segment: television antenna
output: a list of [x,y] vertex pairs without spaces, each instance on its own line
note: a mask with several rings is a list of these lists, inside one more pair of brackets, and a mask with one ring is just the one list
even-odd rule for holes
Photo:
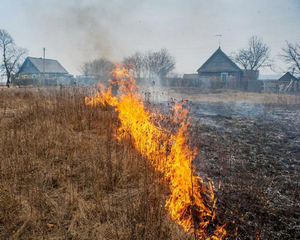
[[214,36],[219,37],[219,47],[220,49],[221,41],[221,36],[223,35],[218,34],[220,35],[216,35]]

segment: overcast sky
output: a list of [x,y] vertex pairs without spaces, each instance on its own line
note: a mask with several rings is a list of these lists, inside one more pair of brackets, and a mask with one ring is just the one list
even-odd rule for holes
[[146,1],[138,0],[88,0],[0,0],[0,29],[6,29],[12,36],[18,45],[29,50],[29,56],[42,57],[42,47],[46,47],[46,58],[56,59],[72,74],[77,75],[80,64],[84,61],[102,57],[115,61],[132,54],[137,50],[143,51],[167,48],[176,60],[176,71],[180,73],[191,73],[196,71],[218,47],[218,39],[215,35],[221,34],[221,48],[227,55],[245,46],[249,37],[255,35],[262,37],[264,41],[271,49],[272,56],[276,58],[276,73],[264,69],[263,74],[278,74],[287,70],[287,66],[278,60],[277,56],[286,40],[300,43],[300,0],[150,0]]

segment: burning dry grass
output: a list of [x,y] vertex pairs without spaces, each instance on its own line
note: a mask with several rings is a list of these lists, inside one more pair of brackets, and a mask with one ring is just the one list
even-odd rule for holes
[[170,220],[163,206],[168,192],[164,185],[159,183],[160,176],[148,165],[148,161],[135,151],[129,141],[117,142],[113,136],[117,128],[118,122],[116,113],[109,107],[100,110],[84,106],[84,97],[88,92],[74,88],[72,89],[17,89],[1,90],[0,113],[1,132],[0,137],[0,239],[155,239],[190,239],[175,223]]
[[[115,139],[120,122],[116,112],[109,106],[94,108],[84,106],[84,96],[89,95],[89,90],[74,88],[56,89],[0,89],[0,239],[186,239],[194,239],[171,220],[165,208],[165,204],[170,192],[167,185],[162,184],[163,176],[150,165],[148,160],[136,151],[130,140],[124,139],[120,142]],[[195,161],[202,176],[209,176],[214,180],[218,189],[215,194],[219,200],[216,204],[218,211],[217,217],[222,224],[226,220],[227,239],[299,239],[299,170],[299,146],[289,143],[299,141],[298,128],[290,127],[290,124],[276,125],[276,119],[251,122],[243,118],[234,119],[220,118],[218,124],[222,124],[229,129],[223,131],[201,124],[192,128],[192,141],[200,149]]]
[[[188,127],[190,123],[187,117],[187,110],[177,103],[173,106],[174,116],[170,118],[162,115],[156,115],[147,110],[141,96],[136,89],[136,82],[130,75],[130,70],[116,64],[116,68],[112,71],[113,77],[112,83],[120,88],[119,96],[113,96],[111,86],[106,92],[100,84],[100,91],[95,94],[90,98],[86,98],[85,104],[92,107],[103,106],[111,106],[116,108],[120,122],[117,137],[120,141],[124,138],[130,139],[134,147],[145,157],[149,160],[151,165],[160,173],[163,175],[164,182],[168,184],[170,191],[166,204],[170,217],[187,231],[194,231],[195,238],[204,239],[222,239],[226,235],[225,224],[221,227],[215,219],[216,215],[215,206],[217,199],[214,198],[213,185],[209,182],[209,187],[206,186],[200,176],[195,176],[195,168],[192,164],[193,158],[197,155],[196,148],[193,152],[187,143],[188,141]],[[175,126],[176,122],[179,126],[175,134],[171,133],[172,127],[161,127],[161,121],[154,123],[157,116],[162,119],[170,119],[169,124]]]

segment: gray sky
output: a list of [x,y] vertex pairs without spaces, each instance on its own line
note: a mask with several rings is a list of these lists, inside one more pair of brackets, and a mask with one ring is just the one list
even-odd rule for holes
[[6,29],[12,36],[18,45],[29,49],[29,56],[42,57],[42,48],[46,47],[46,58],[57,59],[72,74],[78,74],[78,68],[83,61],[103,57],[113,60],[120,60],[136,51],[157,50],[166,47],[176,59],[176,71],[180,73],[190,73],[196,71],[218,47],[218,38],[214,35],[221,34],[221,48],[227,55],[246,45],[248,37],[255,35],[262,37],[265,43],[270,46],[272,55],[276,60],[278,73],[274,73],[270,70],[261,71],[262,74],[278,74],[287,70],[287,66],[280,61],[276,56],[284,45],[286,40],[300,43],[300,0],[180,0],[150,0],[146,1],[138,0],[100,0],[96,1],[78,0],[0,0],[0,29]]

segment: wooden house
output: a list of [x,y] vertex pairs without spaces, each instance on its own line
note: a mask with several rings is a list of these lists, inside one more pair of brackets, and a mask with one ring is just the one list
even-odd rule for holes
[[208,88],[235,88],[233,89],[239,88],[242,80],[243,72],[219,47],[213,54],[197,71],[200,84],[204,85]]
[[22,65],[15,78],[13,82],[16,85],[53,85],[57,84],[57,79],[66,79],[72,77],[68,73],[66,69],[56,60],[52,59],[37,58],[31,57],[27,57]]
[[299,85],[300,80],[294,76],[289,72],[286,72],[282,77],[278,79],[278,88],[279,92],[283,93],[287,92],[292,93],[299,92],[300,90],[300,83]]
[[288,72],[283,75],[284,76],[278,77],[280,76],[275,76],[275,78],[271,79],[260,79],[261,82],[262,80],[262,92],[271,93],[295,93],[300,92],[300,79]]

